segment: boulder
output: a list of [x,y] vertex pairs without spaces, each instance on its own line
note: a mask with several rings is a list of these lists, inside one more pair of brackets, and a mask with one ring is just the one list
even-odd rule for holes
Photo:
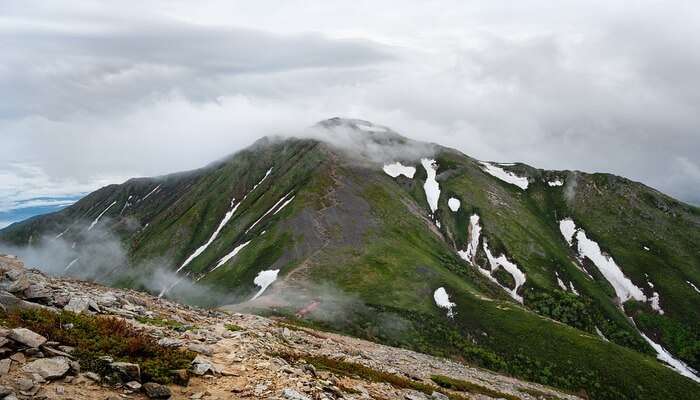
[[143,392],[151,399],[161,399],[163,400],[171,398],[171,393],[170,389],[166,386],[151,382],[150,382],[143,385],[142,388]]
[[51,298],[51,292],[42,285],[40,284],[30,284],[29,287],[24,290],[23,294],[25,299],[30,300],[45,300]]
[[117,372],[124,381],[141,381],[140,368],[138,364],[123,362],[111,362],[110,367],[113,371]]
[[142,388],[142,384],[136,381],[130,381],[125,384],[126,387],[130,389],[135,391],[140,389]]
[[87,311],[89,307],[90,303],[88,299],[83,297],[72,297],[66,306],[64,306],[64,310],[79,314]]
[[37,348],[46,342],[47,340],[46,338],[28,329],[24,328],[16,328],[11,330],[10,335],[9,333],[8,338],[14,341],[22,344],[28,347]]
[[449,397],[446,395],[442,393],[435,391],[433,391],[431,395],[431,398],[434,400],[449,400]]
[[31,309],[40,309],[44,308],[43,306],[23,300],[6,291],[0,290],[0,308],[4,311],[11,311]]
[[27,373],[32,374],[36,373],[44,379],[51,380],[61,378],[69,371],[70,367],[69,360],[64,357],[54,357],[52,358],[46,358],[33,361],[25,365],[22,370]]

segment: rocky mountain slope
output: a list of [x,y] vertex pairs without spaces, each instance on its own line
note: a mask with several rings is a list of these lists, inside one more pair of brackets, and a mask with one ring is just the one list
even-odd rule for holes
[[[0,303],[5,314],[20,313],[19,327],[7,326],[1,330],[0,391],[5,398],[96,399],[141,398],[163,398],[204,400],[246,398],[290,399],[492,399],[578,399],[573,396],[544,387],[442,359],[334,334],[316,331],[257,316],[206,310],[181,305],[131,290],[114,289],[78,280],[47,277],[39,271],[28,269],[15,257],[0,256]],[[99,375],[90,360],[81,358],[79,350],[44,337],[20,325],[31,325],[35,310],[51,313],[75,313],[89,319],[116,318],[143,332],[164,347],[189,349],[191,362],[187,371],[176,371],[177,383],[166,385],[147,382],[144,366],[148,359],[141,365],[110,359],[108,371]],[[65,324],[56,328],[70,335],[78,335],[78,328]],[[7,316],[1,323],[7,325]]]
[[700,209],[675,200],[641,184],[611,175],[536,169],[526,165],[483,162],[439,145],[412,141],[387,128],[358,120],[331,119],[320,123],[302,138],[271,138],[199,170],[156,178],[141,178],[99,189],[61,212],[28,220],[0,231],[0,240],[30,260],[39,259],[50,272],[91,278],[117,286],[143,289],[183,302],[280,317],[296,323],[454,359],[597,398],[690,398],[699,389],[700,343]]

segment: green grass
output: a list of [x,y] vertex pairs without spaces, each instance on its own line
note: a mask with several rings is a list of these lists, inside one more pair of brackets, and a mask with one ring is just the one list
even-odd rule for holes
[[111,317],[91,316],[66,312],[56,313],[44,310],[23,310],[2,315],[2,323],[9,328],[24,327],[44,336],[49,340],[76,348],[72,355],[76,357],[83,369],[105,376],[111,373],[107,362],[99,358],[105,356],[111,357],[116,361],[136,363],[140,365],[143,382],[152,381],[162,383],[173,383],[173,370],[189,369],[194,354],[188,351],[160,346],[153,337],[120,319]]
[[156,318],[137,316],[135,319],[141,323],[150,325],[155,326],[171,328],[171,329],[182,332],[193,328],[192,326],[186,325],[176,321],[170,319],[164,318]]
[[227,323],[229,324],[225,324],[225,329],[229,331],[234,332],[242,331],[245,329],[233,323]]

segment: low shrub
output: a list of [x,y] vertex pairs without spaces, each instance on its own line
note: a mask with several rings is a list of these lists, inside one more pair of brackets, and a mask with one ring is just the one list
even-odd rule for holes
[[101,359],[106,356],[118,361],[136,363],[141,366],[142,382],[152,381],[160,383],[172,383],[173,370],[188,369],[195,353],[178,349],[169,348],[159,345],[156,340],[145,332],[136,328],[124,320],[112,317],[83,315],[64,311],[60,313],[37,309],[39,310],[23,310],[8,313],[2,316],[4,324],[11,328],[24,327],[42,335],[50,340],[76,348],[73,353],[83,369],[104,375],[108,374],[108,362]]

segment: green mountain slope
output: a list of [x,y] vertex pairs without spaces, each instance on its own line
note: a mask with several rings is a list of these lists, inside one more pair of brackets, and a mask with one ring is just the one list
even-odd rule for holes
[[[538,170],[525,165],[482,163],[449,148],[408,140],[390,130],[361,121],[334,119],[320,123],[314,130],[316,139],[263,139],[250,148],[199,170],[157,178],[137,179],[101,189],[63,211],[17,224],[0,231],[0,242],[37,249],[60,240],[71,245],[66,255],[55,259],[60,269],[78,258],[69,271],[94,271],[93,277],[124,286],[141,287],[190,302],[283,316],[296,323],[308,324],[457,359],[600,399],[693,398],[700,386],[677,372],[700,368],[700,276],[700,210],[670,198],[643,185],[610,175]],[[97,271],[86,249],[114,238],[125,251],[121,264]],[[672,354],[675,371],[657,360],[656,342]],[[570,221],[577,229],[570,244],[563,234],[561,220]],[[144,276],[157,281],[165,267],[171,278],[158,285],[144,284]],[[198,290],[182,290],[195,282]],[[619,298],[629,291],[631,299]]]

